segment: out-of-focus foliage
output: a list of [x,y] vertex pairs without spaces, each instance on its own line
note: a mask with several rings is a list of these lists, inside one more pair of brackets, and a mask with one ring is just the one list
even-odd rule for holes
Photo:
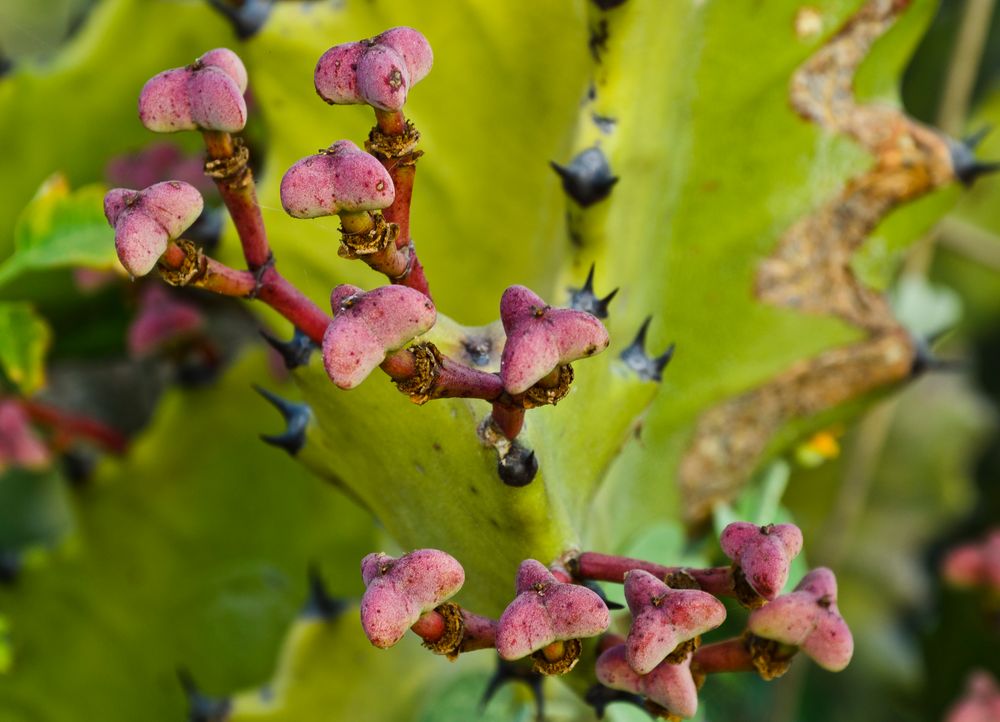
[[[100,182],[109,157],[154,141],[136,120],[135,99],[146,78],[223,44],[238,50],[249,68],[252,106],[262,121],[252,132],[261,203],[281,272],[321,305],[337,282],[371,287],[382,280],[335,255],[337,220],[299,221],[281,212],[277,184],[288,165],[343,136],[361,142],[372,120],[366,107],[327,107],[312,91],[312,66],[326,47],[404,24],[419,28],[435,47],[435,70],[411,92],[407,111],[423,134],[412,229],[440,311],[467,325],[492,321],[504,286],[522,282],[560,305],[595,261],[599,295],[619,287],[608,322],[613,344],[604,355],[580,364],[572,393],[557,407],[530,412],[523,439],[539,454],[541,473],[531,487],[511,490],[496,479],[494,452],[479,445],[475,429],[489,408],[480,402],[440,401],[416,408],[380,377],[347,394],[329,384],[316,358],[294,376],[315,414],[300,458],[325,484],[253,437],[278,419],[248,390],[251,382],[274,386],[259,353],[251,352],[205,389],[170,390],[124,460],[106,460],[84,488],[67,491],[58,472],[9,472],[0,483],[0,551],[33,542],[14,584],[0,588],[0,721],[183,719],[184,701],[174,670],[183,665],[212,695],[232,694],[233,720],[390,719],[444,722],[472,717],[494,659],[483,652],[450,665],[408,643],[387,653],[370,648],[351,608],[332,620],[295,616],[305,597],[305,568],[316,561],[335,594],[359,593],[358,559],[383,544],[358,499],[401,547],[438,546],[461,559],[469,579],[459,601],[493,615],[511,598],[515,565],[526,556],[547,560],[580,545],[672,563],[696,564],[719,557],[714,543],[687,543],[690,499],[678,492],[679,470],[706,411],[759,387],[825,351],[857,342],[865,332],[831,315],[810,315],[754,298],[755,274],[791,226],[829,200],[873,161],[856,143],[797,116],[789,102],[790,77],[864,4],[861,0],[684,2],[633,0],[602,14],[590,2],[424,3],[388,0],[276,4],[260,31],[242,43],[208,3],[194,0],[100,0],[67,46],[43,60],[20,59],[0,83],[0,134],[17,140],[0,158],[0,296],[20,302],[0,305],[0,364],[22,394],[41,389],[45,326],[23,298],[52,309],[58,338],[87,333],[58,313],[81,302],[67,282],[67,266],[108,267],[114,260],[112,233],[102,218]],[[799,670],[771,687],[748,677],[711,680],[704,691],[709,718],[792,719],[805,685],[804,720],[826,720],[846,709],[858,720],[918,718],[922,658],[912,629],[903,622],[936,587],[918,560],[923,550],[974,503],[968,468],[992,416],[969,390],[929,382],[910,391],[879,439],[866,425],[845,434],[841,458],[808,471],[766,461],[834,422],[837,436],[860,404],[781,424],[775,441],[745,468],[743,493],[713,507],[716,526],[732,519],[801,522],[808,542],[791,582],[810,564],[834,563],[842,579],[841,605],[859,640],[857,662],[842,678]],[[885,217],[850,262],[865,285],[892,286],[902,253],[954,205],[962,190],[956,183]],[[937,6],[932,0],[915,0],[873,47],[854,84],[860,100],[898,105],[897,81]],[[550,166],[596,144],[618,178],[610,199],[585,212],[570,204]],[[1000,302],[994,271],[944,257],[945,279],[963,288],[966,314],[995,325]],[[649,353],[676,341],[678,353],[661,384],[639,381],[618,357],[650,314]],[[953,294],[896,288],[916,333],[933,333],[955,319]],[[984,180],[959,201],[959,218],[995,235],[1000,181]],[[588,719],[591,714],[563,682],[546,682],[550,720]],[[524,688],[503,688],[483,719],[530,719],[533,709]],[[217,254],[237,266],[240,248],[230,227]],[[609,717],[639,720],[643,713],[615,705]],[[996,98],[985,101],[976,118],[1000,116]],[[1000,139],[990,137],[979,152],[1000,158]],[[89,308],[123,305],[117,289]],[[868,486],[856,491],[859,454]],[[572,685],[587,686],[583,662]]]

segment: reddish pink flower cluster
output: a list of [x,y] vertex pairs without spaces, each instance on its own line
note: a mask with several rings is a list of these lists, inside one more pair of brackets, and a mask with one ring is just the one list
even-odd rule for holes
[[958,587],[981,587],[1000,594],[1000,528],[995,528],[987,533],[980,541],[961,545],[949,551],[942,562],[942,575],[947,582]]

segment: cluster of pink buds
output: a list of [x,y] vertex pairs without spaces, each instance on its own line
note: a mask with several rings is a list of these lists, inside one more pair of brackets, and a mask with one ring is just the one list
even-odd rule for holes
[[[791,563],[801,548],[801,532],[793,525],[759,527],[737,521],[722,532],[723,549],[734,559],[730,566],[703,569],[668,567],[642,560],[587,552],[568,554],[563,562],[548,567],[531,558],[522,562],[516,576],[516,596],[496,621],[473,613],[449,601],[465,582],[461,565],[444,551],[424,549],[396,558],[372,553],[362,561],[362,575],[367,588],[361,606],[362,626],[373,645],[383,648],[396,644],[408,628],[422,638],[429,649],[452,658],[469,651],[495,648],[503,664],[530,656],[536,673],[555,676],[571,672],[581,657],[586,639],[598,638],[594,678],[611,694],[637,695],[654,715],[686,719],[696,714],[699,689],[711,673],[755,671],[766,680],[782,675],[799,650],[826,670],[841,671],[853,655],[853,637],[838,611],[836,581],[830,569],[818,568],[805,575],[791,593],[781,594]],[[719,597],[733,597],[751,609],[743,635],[701,646],[701,637],[726,621],[726,609]],[[623,583],[631,621],[626,637],[611,633],[611,605],[591,586],[595,581]],[[587,696],[604,704],[616,698],[603,694]],[[753,594],[743,588],[753,582]]]
[[969,677],[965,694],[948,712],[945,722],[995,722],[1000,719],[1000,690],[995,679],[986,671],[976,671]]
[[1000,595],[1000,527],[990,531],[978,542],[964,544],[951,549],[946,555],[941,566],[943,578],[949,583],[957,587],[970,588],[983,588],[995,595]]

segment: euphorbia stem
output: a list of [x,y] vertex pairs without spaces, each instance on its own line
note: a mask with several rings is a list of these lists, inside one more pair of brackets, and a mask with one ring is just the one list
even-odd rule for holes
[[734,579],[731,567],[716,567],[703,569],[665,566],[643,560],[591,552],[583,552],[574,560],[574,572],[580,578],[590,580],[623,583],[627,571],[639,569],[646,571],[661,579],[673,574],[684,573],[691,576],[698,584],[702,590],[717,596],[731,596],[734,592]]
[[217,131],[203,131],[209,159],[207,166],[214,169],[208,174],[213,178],[232,219],[240,239],[245,259],[251,271],[256,271],[269,263],[271,259],[271,253],[256,193],[252,172],[246,162],[246,154],[229,133]]
[[[205,289],[223,295],[244,298],[254,297],[269,305],[307,335],[316,343],[321,345],[327,327],[331,321],[330,317],[299,291],[272,266],[265,267],[258,275],[250,271],[242,271],[231,268],[208,256],[202,256],[203,266],[187,285]],[[188,259],[187,251],[175,242],[171,242],[160,260],[160,265],[170,270],[179,270]]]
[[729,672],[755,671],[755,667],[745,641],[741,636],[712,644],[699,647],[694,653],[691,665],[692,672],[706,674]]
[[[399,232],[395,240],[396,248],[401,251],[409,252],[410,257],[408,274],[401,278],[392,278],[393,282],[408,286],[431,296],[425,273],[412,242],[410,231],[410,218],[412,194],[415,178],[417,152],[407,154],[401,157],[393,157],[379,152],[373,147],[374,154],[386,169],[393,181],[395,192],[394,202],[382,212],[386,220],[399,226]],[[412,126],[408,127],[404,114],[400,111],[382,111],[375,108],[375,113],[378,131],[387,136],[401,136],[412,131]]]
[[[461,609],[464,627],[460,651],[467,652],[495,647],[496,621],[463,609]],[[446,631],[446,623],[441,614],[432,610],[422,615],[410,629],[426,642],[431,643],[437,642]]]
[[116,430],[94,419],[70,413],[52,406],[35,401],[26,400],[22,402],[24,410],[33,421],[52,430],[56,436],[61,436],[68,439],[78,438],[90,440],[107,450],[116,454],[124,453],[128,444],[126,437]]

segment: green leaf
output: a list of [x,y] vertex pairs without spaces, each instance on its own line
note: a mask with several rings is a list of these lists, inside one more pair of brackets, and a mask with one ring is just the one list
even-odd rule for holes
[[306,568],[318,561],[333,595],[358,594],[362,588],[357,561],[376,545],[369,518],[291,461],[284,453],[254,438],[280,421],[249,386],[269,373],[260,352],[243,359],[214,387],[167,393],[150,428],[137,440],[125,459],[104,461],[93,481],[73,497],[78,534],[52,554],[45,564],[24,570],[15,585],[0,587],[0,606],[9,622],[13,665],[0,683],[0,709],[43,721],[75,718],[171,720],[183,718],[185,701],[175,676],[177,666],[186,666],[209,693],[225,693],[266,679],[287,626],[305,600]]
[[14,252],[0,267],[0,289],[27,272],[63,268],[84,267],[105,269],[117,267],[114,243],[114,234],[104,217],[103,208],[104,187],[97,185],[87,186],[71,192],[64,176],[56,175],[47,180],[19,218],[14,232],[15,246]]
[[45,356],[51,341],[51,333],[45,321],[35,313],[30,305],[21,303],[0,303],[0,368],[6,377],[22,394],[29,395],[40,389],[45,384],[45,371],[44,366]]

